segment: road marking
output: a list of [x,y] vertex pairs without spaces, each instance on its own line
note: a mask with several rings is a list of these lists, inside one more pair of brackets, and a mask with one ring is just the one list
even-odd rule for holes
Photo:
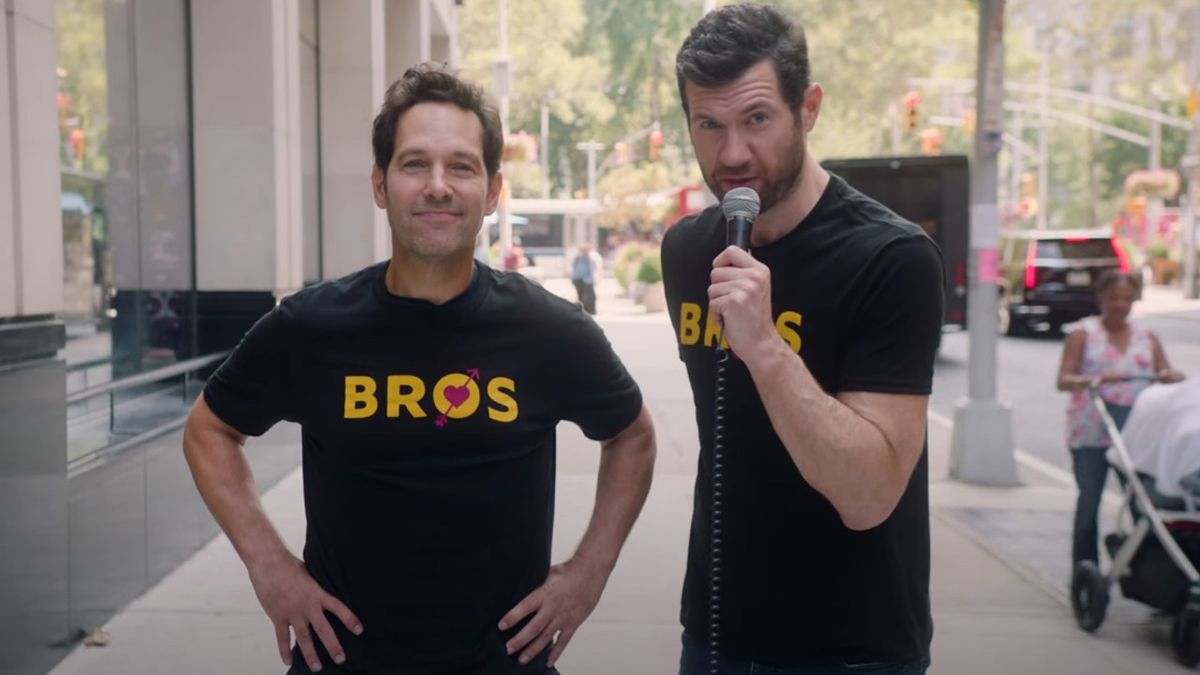
[[[1017,462],[1029,469],[1038,473],[1074,491],[1078,489],[1072,472],[1067,471],[1023,450],[1016,448],[1013,453]],[[1103,494],[1102,500],[1105,505],[1112,508],[1120,507],[1123,503],[1123,494],[1120,489],[1110,486]],[[929,408],[927,418],[949,430],[953,431],[953,421],[949,418]]]
[[[1030,470],[1035,471],[1052,480],[1072,489],[1077,489],[1073,473],[1067,471],[1021,449],[1017,448],[1014,452],[1015,460]],[[928,418],[949,430],[953,430],[953,420],[935,411],[931,408],[928,413]]]

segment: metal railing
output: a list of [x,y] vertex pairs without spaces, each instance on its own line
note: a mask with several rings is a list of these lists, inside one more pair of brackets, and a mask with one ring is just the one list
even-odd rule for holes
[[[109,433],[113,433],[115,429],[117,393],[182,376],[182,401],[185,405],[188,401],[193,373],[226,358],[231,351],[227,350],[180,362],[131,376],[85,388],[70,394],[66,398],[68,407],[101,396],[108,396]],[[91,464],[168,432],[182,425],[186,417],[180,417],[137,433],[116,443],[112,443],[68,461],[68,472],[74,474]]]
[[68,375],[79,373],[82,379],[82,388],[76,391],[81,391],[89,387],[89,373],[93,370],[107,366],[111,367],[118,362],[127,358],[125,355],[107,355],[73,363],[68,362],[66,369]]

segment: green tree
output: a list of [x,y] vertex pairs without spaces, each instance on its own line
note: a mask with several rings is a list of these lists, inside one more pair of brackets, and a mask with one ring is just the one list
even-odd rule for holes
[[[1043,59],[1047,60],[1049,86],[1101,94],[1148,108],[1156,96],[1168,101],[1163,112],[1181,111],[1186,90],[1183,68],[1189,39],[1182,17],[1188,3],[1184,0],[1145,0],[1134,4],[1123,0],[1091,0],[1074,4],[1068,12],[1035,0],[1009,0],[1010,49],[1015,44],[1020,54],[1008,60],[1008,80],[1037,84]],[[1122,186],[1127,173],[1147,166],[1148,156],[1146,148],[1064,122],[1054,122],[1048,131],[1051,159],[1049,182],[1052,187],[1048,214],[1050,223],[1073,227],[1108,224],[1123,205]],[[1149,122],[1125,113],[1052,99],[1050,106],[1146,136],[1149,132]],[[1163,168],[1177,167],[1185,137],[1171,128],[1163,128]],[[1018,102],[1034,102],[1033,95],[1012,96]],[[1036,137],[1032,133],[1024,138],[1032,142]]]
[[[513,73],[513,90],[510,100],[509,131],[524,130],[540,138],[541,107],[546,101],[551,113],[550,164],[553,184],[566,187],[561,164],[576,161],[575,143],[586,138],[614,115],[614,101],[604,93],[608,69],[598,56],[580,51],[578,45],[587,22],[580,0],[509,0],[508,5],[508,41]],[[465,4],[460,13],[459,32],[461,58],[460,67],[466,76],[494,92],[493,65],[497,56],[497,28],[496,3],[488,0],[478,0]],[[526,176],[531,172],[524,168],[507,170],[514,176]],[[532,190],[527,183],[520,191]]]
[[[885,2],[853,3],[836,0],[788,0],[778,3],[804,26],[809,48],[812,80],[821,83],[826,94],[818,124],[810,138],[810,146],[816,157],[823,158],[891,154],[891,130],[898,121],[888,114],[910,88],[908,81],[912,77],[974,78],[977,11],[962,0],[934,0],[920,4]],[[941,112],[958,113],[954,100],[941,100],[936,90],[922,90],[922,127],[930,115]],[[919,148],[918,130],[902,135],[901,153],[917,153]],[[948,134],[943,143],[943,152],[966,152],[969,147],[958,145],[961,139]]]
[[58,85],[60,100],[59,120],[61,159],[64,165],[71,164],[73,152],[70,137],[75,130],[81,130],[85,139],[85,151],[82,157],[77,159],[77,168],[103,175],[108,173],[108,136],[109,128],[104,16],[104,3],[100,0],[57,0],[55,14],[58,35],[71,38],[58,40]]
[[[690,141],[680,105],[674,68],[675,55],[684,38],[701,15],[701,3],[696,0],[664,0],[648,3],[638,0],[587,0],[588,27],[585,48],[604,54],[611,70],[605,91],[614,99],[617,111],[604,130],[608,138],[617,139],[655,123],[659,124],[665,136],[665,147],[676,149],[663,161],[690,160]],[[646,147],[640,145],[632,150],[637,156],[646,156]]]
[[669,189],[680,184],[685,178],[674,172],[663,162],[646,162],[619,166],[606,173],[601,179],[598,188],[602,196],[601,201],[602,210],[596,217],[597,224],[605,228],[623,232],[647,233],[656,230],[675,209],[674,197]]

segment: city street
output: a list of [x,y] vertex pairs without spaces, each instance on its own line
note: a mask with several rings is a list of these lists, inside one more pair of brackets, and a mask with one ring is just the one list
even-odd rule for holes
[[[1079,631],[1072,619],[1065,591],[1073,486],[1022,463],[1020,487],[987,489],[948,479],[949,429],[938,418],[952,414],[953,399],[963,390],[965,335],[949,336],[938,371],[929,440],[932,543],[933,675],[1008,675],[1012,673],[1136,675],[1185,672],[1171,659],[1169,623],[1140,605],[1114,596],[1106,623],[1094,637]],[[569,675],[671,674],[678,660],[678,606],[696,462],[697,441],[691,396],[665,313],[648,313],[619,295],[614,281],[606,278],[599,289],[600,324],[642,388],[657,425],[658,453],[653,490],[601,603],[563,658],[561,671]],[[268,623],[257,605],[240,562],[222,535],[105,625],[113,641],[107,648],[78,648],[53,671],[54,675],[125,675],[158,672],[167,661],[178,675],[213,672],[279,672]],[[1052,409],[1029,426],[1027,438],[1039,439],[1045,452],[1058,451],[1060,402],[1048,383],[1060,341],[1047,339],[1002,340],[1001,365],[1027,376],[1001,378],[1002,395],[1024,393],[1014,417],[1039,405]],[[593,499],[598,453],[573,425],[562,425],[559,437],[555,560],[568,556],[586,525]],[[265,505],[293,549],[299,551],[304,531],[299,470],[267,492]],[[1184,371],[1196,367],[1195,347],[1186,343],[1196,325],[1160,316],[1151,319]],[[298,429],[285,423],[248,446],[252,455],[266,446],[298,447]],[[179,435],[174,433],[155,442],[154,453],[178,453]],[[574,293],[566,279],[549,279],[546,287],[570,299]],[[1169,320],[1182,324],[1172,332]]]
[[[1056,391],[1055,383],[1063,342],[1059,336],[1040,335],[1032,337],[1002,337],[999,342],[997,370],[998,398],[1011,405],[1016,446],[1024,453],[1060,468],[1069,474],[1071,468],[1064,437],[1065,414],[1067,394]],[[1200,377],[1200,308],[1194,302],[1191,308],[1134,316],[1138,322],[1158,335],[1173,366],[1192,377]],[[945,335],[935,375],[935,384],[931,407],[935,415],[953,421],[955,404],[967,391],[967,367],[968,337],[966,333]],[[1135,305],[1135,315],[1148,308]]]

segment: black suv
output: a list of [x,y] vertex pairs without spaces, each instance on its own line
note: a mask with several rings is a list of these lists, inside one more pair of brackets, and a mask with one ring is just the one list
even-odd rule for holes
[[1130,262],[1120,244],[1106,231],[1084,230],[1040,230],[1008,233],[1001,236],[999,290],[999,330],[1010,335],[1033,330],[1047,330],[1058,333],[1064,324],[1099,312],[1094,285],[1100,275],[1109,269],[1130,270]]

